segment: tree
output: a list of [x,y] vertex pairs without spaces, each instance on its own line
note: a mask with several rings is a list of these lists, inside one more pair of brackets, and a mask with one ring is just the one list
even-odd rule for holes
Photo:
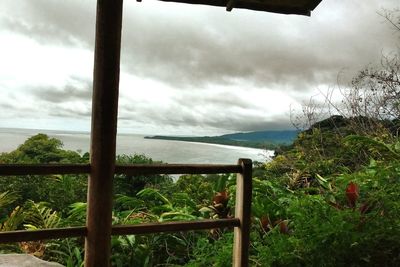
[[[59,211],[67,211],[70,203],[81,201],[86,201],[87,179],[86,175],[53,175],[49,176],[27,175],[25,176],[12,176],[0,177],[0,188],[5,191],[16,192],[18,196],[17,205],[23,205],[28,199],[36,202],[47,201]],[[59,163],[86,163],[86,158],[82,157],[76,152],[62,149],[63,145],[61,141],[55,138],[51,138],[45,134],[38,134],[29,138],[15,150],[8,153],[2,153],[0,156],[0,163],[19,164],[36,164]]]
[[76,152],[62,149],[63,143],[58,139],[54,138],[50,138],[48,135],[39,133],[39,134],[33,136],[28,139],[21,145],[15,150],[9,153],[2,153],[0,156],[0,162],[3,163],[75,163],[82,162],[81,156]]
[[[291,114],[293,124],[297,127],[304,129],[315,127],[316,122],[334,115],[339,115],[348,119],[349,124],[354,132],[361,135],[384,136],[398,136],[400,128],[400,50],[385,54],[383,54],[379,65],[372,64],[359,71],[357,76],[353,78],[349,86],[342,88],[339,86],[324,93],[325,103],[317,103],[312,99],[302,107],[300,114]],[[389,24],[400,37],[400,10],[395,10],[391,11],[384,11],[381,15]],[[335,90],[339,90],[343,100],[339,103],[335,103],[332,99],[332,95]],[[335,124],[334,119],[330,123]]]
[[[166,175],[140,175],[136,176],[123,174],[115,175],[115,181],[114,183],[115,193],[125,195],[131,196],[135,196],[138,192],[146,187],[159,187],[168,184],[172,183],[172,178]],[[159,162],[155,162],[150,158],[143,155],[137,154],[132,155],[117,155],[116,162],[123,165],[132,164],[150,164],[161,163]]]

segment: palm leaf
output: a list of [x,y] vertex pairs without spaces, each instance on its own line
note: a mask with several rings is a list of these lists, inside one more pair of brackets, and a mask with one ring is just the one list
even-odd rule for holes
[[25,216],[23,208],[19,206],[17,206],[6,219],[2,225],[1,226],[0,230],[3,231],[10,231],[17,230],[24,220],[25,218]]
[[8,191],[0,193],[0,209],[2,209],[6,207],[14,202],[18,199],[18,195],[14,192],[11,192]]
[[31,230],[42,229],[56,228],[60,223],[60,218],[57,213],[58,212],[51,210],[53,209],[46,207],[47,203],[43,202],[36,203],[32,201],[28,201],[26,207],[26,216],[25,221],[28,223],[24,225],[26,228]]
[[170,201],[157,190],[152,188],[145,188],[138,192],[137,195],[139,197],[151,199],[155,200],[159,200],[168,205],[172,205]]

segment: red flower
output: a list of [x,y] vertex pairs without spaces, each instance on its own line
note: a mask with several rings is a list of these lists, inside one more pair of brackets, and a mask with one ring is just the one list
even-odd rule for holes
[[350,182],[346,189],[346,196],[348,204],[350,207],[354,208],[356,204],[356,202],[359,196],[359,190],[358,185],[352,182]]
[[222,192],[217,192],[215,196],[213,198],[213,203],[214,205],[219,204],[223,204],[221,205],[226,206],[229,200],[229,196],[227,192],[225,191],[220,191]]

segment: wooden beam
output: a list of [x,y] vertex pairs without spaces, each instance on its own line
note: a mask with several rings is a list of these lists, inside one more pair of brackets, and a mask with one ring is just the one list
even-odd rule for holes
[[50,239],[64,238],[73,237],[79,237],[84,236],[88,233],[86,227],[71,227],[69,228],[62,228],[46,229],[31,231],[26,230],[22,231],[14,231],[0,232],[0,243],[8,243],[15,242],[30,241]]
[[[322,0],[315,0],[311,1],[313,5],[304,6],[288,5],[282,4],[280,5],[267,3],[266,1],[245,1],[235,0],[234,7],[236,9],[247,9],[257,11],[270,12],[284,14],[290,14],[310,16],[312,9],[309,9],[309,6],[316,6]],[[191,4],[207,5],[211,6],[224,7],[228,7],[228,2],[231,0],[159,0],[165,2],[173,2]]]
[[92,105],[91,143],[90,150],[91,171],[88,184],[87,230],[87,235],[85,243],[85,267],[110,266],[112,204],[113,194],[113,179],[115,168],[117,122],[120,64],[120,54],[123,0],[98,0],[97,5],[94,71]]
[[[173,232],[210,229],[229,227],[238,227],[241,221],[237,218],[231,218],[229,219],[223,219],[213,220],[209,219],[192,221],[181,221],[158,223],[146,223],[134,225],[117,225],[112,227],[111,235],[126,235],[139,234],[137,235],[165,232]],[[87,227],[70,227],[68,228],[64,228],[44,229],[32,231],[25,230],[0,232],[0,243],[5,243],[40,240],[76,237],[82,237],[87,235]]]
[[228,0],[227,2],[226,11],[231,12],[235,4],[236,0]]
[[60,174],[84,174],[90,173],[90,164],[0,164],[0,176],[26,175],[39,175]]
[[242,167],[239,165],[214,165],[192,164],[137,164],[133,165],[117,165],[115,169],[116,174],[142,175],[148,174],[206,174],[229,173],[237,173],[242,171]]
[[250,236],[251,214],[252,188],[252,161],[249,159],[239,159],[239,163],[243,169],[242,173],[237,175],[236,193],[235,214],[236,218],[240,219],[240,227],[234,228],[233,264],[234,267],[249,267],[249,248]]
[[[242,167],[240,165],[204,164],[133,164],[129,165],[115,165],[115,173],[118,174],[142,175],[151,174],[206,174],[229,173],[238,173],[242,171]],[[29,175],[39,175],[62,174],[81,174],[90,173],[91,167],[89,164],[0,164],[0,176]]]
[[120,235],[145,234],[165,232],[174,232],[196,230],[200,230],[217,228],[230,227],[238,227],[240,223],[239,219],[235,218],[229,219],[208,220],[186,221],[175,222],[153,223],[148,223],[133,225],[119,225],[113,226],[112,231],[112,235]]

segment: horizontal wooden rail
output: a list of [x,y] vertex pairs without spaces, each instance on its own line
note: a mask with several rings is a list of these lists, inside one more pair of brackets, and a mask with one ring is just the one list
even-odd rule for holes
[[[190,221],[179,221],[159,223],[148,223],[133,225],[117,225],[112,227],[112,235],[121,235],[144,234],[167,232],[187,231],[229,227],[240,227],[240,220],[236,218],[232,218],[230,219],[204,220]],[[0,243],[5,243],[51,239],[74,237],[81,237],[87,235],[87,227],[71,227],[69,228],[60,228],[36,230],[28,230],[12,231],[0,232]]]
[[[228,227],[241,227],[241,222],[239,218],[233,218],[231,219],[209,220],[183,221],[158,223],[151,223],[132,225],[117,225],[112,227],[111,233],[113,235],[147,234],[154,233],[199,230]],[[242,165],[215,165],[193,164],[152,164],[150,165],[137,164],[133,165],[117,165],[115,168],[115,174],[143,175],[146,174],[207,174],[226,173],[237,173],[241,174],[244,170]],[[91,169],[90,164],[0,164],[0,176],[23,175],[38,175],[61,174],[79,174],[90,173]],[[14,231],[0,232],[0,243],[5,243],[51,239],[87,236],[88,231],[86,227],[71,227],[67,228],[46,229],[33,231]]]
[[141,234],[145,234],[165,232],[176,232],[181,231],[200,230],[217,228],[230,227],[240,227],[240,220],[236,218],[231,219],[204,220],[188,221],[181,221],[158,223],[148,223],[133,225],[117,225],[112,227],[112,235],[122,235]]
[[[241,173],[243,168],[239,165],[215,165],[193,164],[133,164],[131,165],[117,165],[115,169],[115,174],[143,175],[160,174],[206,174],[229,173]],[[90,173],[90,164],[0,164],[0,176],[23,175],[38,175],[61,174],[85,174]]]
[[12,231],[0,232],[0,243],[5,243],[26,241],[30,241],[51,239],[86,236],[87,232],[86,227],[72,227],[68,228],[59,228],[36,230],[30,230]]
[[145,174],[206,174],[229,173],[241,173],[243,168],[239,165],[221,165],[187,164],[137,164],[135,165],[117,165],[115,169],[115,173],[118,174],[142,175]]
[[0,176],[21,175],[39,175],[60,174],[81,174],[90,173],[90,164],[0,164]]

